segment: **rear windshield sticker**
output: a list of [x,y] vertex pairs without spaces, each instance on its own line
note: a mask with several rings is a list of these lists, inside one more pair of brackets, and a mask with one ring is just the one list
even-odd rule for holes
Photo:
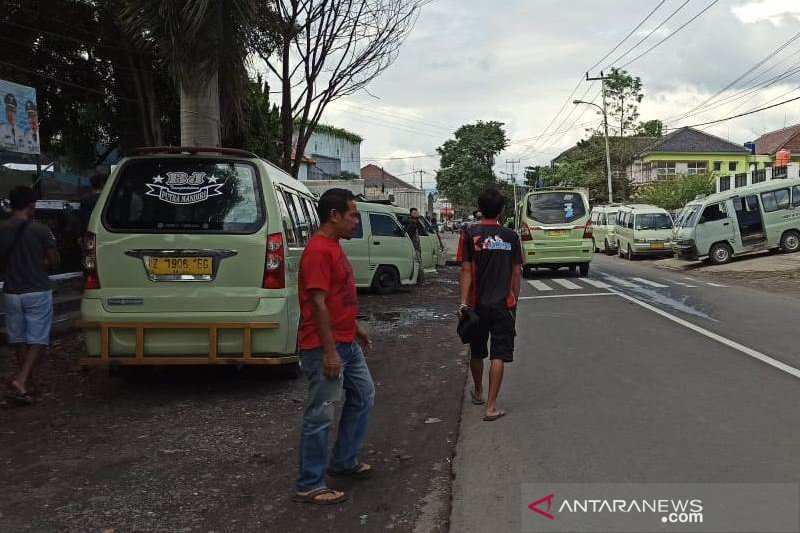
[[565,203],[564,206],[565,213],[565,217],[566,219],[570,219],[574,217],[574,212],[573,203]]
[[183,172],[167,172],[167,178],[159,174],[151,179],[153,183],[147,183],[148,190],[144,194],[158,198],[164,202],[176,205],[188,205],[202,202],[213,196],[223,195],[221,188],[224,184],[216,183],[221,179],[217,177],[206,177],[206,172],[194,172],[190,174]]

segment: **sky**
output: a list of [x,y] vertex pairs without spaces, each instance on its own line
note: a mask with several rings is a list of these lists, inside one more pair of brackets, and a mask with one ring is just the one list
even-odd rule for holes
[[[497,172],[512,172],[507,160],[522,160],[515,168],[519,177],[520,167],[545,163],[586,135],[586,128],[599,126],[602,119],[593,107],[572,105],[571,99],[599,97],[599,85],[580,81],[587,71],[629,34],[661,0],[435,0],[425,7],[394,64],[363,91],[336,102],[327,109],[322,121],[356,132],[365,138],[361,148],[362,164],[374,163],[405,180],[420,182],[415,170],[423,170],[423,187],[434,188],[438,158],[429,156],[462,125],[482,120],[502,121],[512,144],[498,156]],[[800,96],[800,69],[775,82],[769,80],[800,66],[800,0],[721,0],[658,47],[626,67],[630,73],[641,78],[645,96],[640,108],[641,120],[661,119],[670,127],[692,125],[729,116]],[[611,55],[590,72],[596,76],[602,68],[624,65],[690,20],[714,0],[692,0],[665,22],[687,0],[665,0],[658,10]],[[704,130],[737,143],[749,142],[765,132],[800,123],[800,100],[780,107],[708,127]],[[735,84],[730,84],[795,36],[795,40]]]

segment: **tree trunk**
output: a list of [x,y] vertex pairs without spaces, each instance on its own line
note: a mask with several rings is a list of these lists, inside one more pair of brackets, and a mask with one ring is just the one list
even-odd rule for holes
[[[291,174],[292,170],[293,135],[294,131],[292,101],[292,81],[289,68],[290,64],[291,50],[291,41],[289,31],[285,31],[283,37],[282,60],[282,101],[280,113],[281,129],[283,146],[282,147],[282,157],[283,169]],[[296,156],[301,158],[301,153]],[[298,177],[294,173],[293,177]]]
[[218,74],[214,74],[208,83],[202,86],[188,90],[182,85],[180,90],[181,108],[180,116],[181,122],[181,145],[186,146],[205,146],[216,147],[220,146],[220,108]]

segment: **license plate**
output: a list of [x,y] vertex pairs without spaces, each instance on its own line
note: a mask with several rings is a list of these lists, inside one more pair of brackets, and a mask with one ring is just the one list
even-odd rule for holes
[[548,237],[562,237],[567,236],[570,234],[570,230],[546,230],[544,234]]
[[662,250],[666,248],[664,243],[651,243],[650,246],[651,250],[652,249]]
[[147,263],[149,272],[153,275],[158,276],[199,275],[211,276],[212,272],[212,261],[211,257],[147,257]]

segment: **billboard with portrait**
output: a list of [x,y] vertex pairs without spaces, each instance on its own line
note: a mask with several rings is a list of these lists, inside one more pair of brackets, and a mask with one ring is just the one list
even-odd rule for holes
[[38,113],[35,89],[0,79],[0,103],[3,107],[3,111],[0,115],[0,151],[9,151],[26,154],[40,154],[40,139]]

